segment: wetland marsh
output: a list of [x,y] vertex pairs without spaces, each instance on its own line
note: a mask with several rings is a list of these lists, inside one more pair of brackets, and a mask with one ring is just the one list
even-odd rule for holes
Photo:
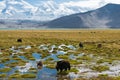
[[[5,31],[0,31],[0,79],[6,79],[11,80],[22,79],[27,80],[25,79],[38,80],[65,80],[63,79],[72,80],[90,80],[88,79],[95,80],[102,80],[103,78],[106,80],[120,80],[120,30],[9,30]],[[71,66],[71,70],[60,74],[56,71],[55,66],[57,61],[59,61],[60,60],[66,60],[70,62]],[[42,69],[37,69],[36,61],[42,61],[44,65]],[[84,47],[80,49],[79,45],[80,41],[82,43]],[[23,42],[17,42],[17,38],[18,39],[21,38]],[[98,44],[101,44],[101,47],[98,47]]]

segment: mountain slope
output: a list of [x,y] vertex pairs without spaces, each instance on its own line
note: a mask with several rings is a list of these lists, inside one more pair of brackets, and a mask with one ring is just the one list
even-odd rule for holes
[[37,7],[35,7],[31,5],[23,0],[3,0],[5,1],[1,1],[0,4],[1,5],[0,8],[0,18],[5,19],[9,18],[7,19],[11,18],[9,19],[13,18],[11,19],[16,19],[27,18],[32,15],[37,11]]
[[105,6],[95,10],[86,12],[84,13],[80,13],[67,16],[62,17],[51,21],[46,25],[50,28],[120,28],[120,17],[119,19],[120,15],[120,5],[118,4],[109,4],[105,5]]
[[[101,1],[97,4],[99,5],[98,6],[94,6],[94,7],[89,6],[71,5],[72,3],[74,4],[78,3],[73,1],[74,2],[72,2],[68,0],[68,2],[58,3],[56,2],[58,1],[52,0],[0,0],[0,19],[19,19],[26,20],[24,19],[33,20],[42,20],[40,21],[52,20],[62,16],[68,15],[80,12],[84,12],[86,11],[93,10],[106,4],[107,3],[105,3],[99,4],[100,2],[101,3]],[[78,1],[79,3],[81,2],[79,1]]]

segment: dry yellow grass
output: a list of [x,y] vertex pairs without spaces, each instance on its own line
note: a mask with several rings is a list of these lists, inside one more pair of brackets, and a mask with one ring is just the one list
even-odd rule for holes
[[[50,42],[55,43],[59,42],[64,43],[65,41],[67,42],[71,41],[69,42],[104,42],[109,43],[107,42],[115,43],[113,44],[118,46],[116,47],[119,47],[120,41],[120,30],[88,30],[90,29],[86,30],[82,29],[80,30],[7,30],[5,31],[1,30],[0,33],[0,44],[1,48],[3,46],[20,45],[25,44],[31,44],[29,45],[33,44],[48,43]],[[17,43],[16,41],[18,38],[22,38],[23,39],[23,43]],[[110,45],[109,45],[107,46],[112,46]]]

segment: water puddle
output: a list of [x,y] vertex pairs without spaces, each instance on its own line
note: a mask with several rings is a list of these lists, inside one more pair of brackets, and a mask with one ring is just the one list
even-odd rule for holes
[[32,55],[38,62],[41,58],[41,54],[36,53],[32,53]]
[[[81,77],[84,78],[96,77],[100,74],[108,74],[110,76],[120,76],[120,62],[117,63],[113,65],[114,64],[102,64],[100,65],[105,65],[109,66],[110,69],[105,71],[100,72],[96,71],[90,69],[91,65],[96,65],[96,61],[94,60],[98,60],[102,58],[98,56],[96,57],[92,54],[87,54],[87,55],[84,53],[80,53],[76,55],[74,55],[74,53],[77,49],[76,47],[72,45],[68,45],[62,44],[57,46],[55,45],[49,45],[43,44],[39,46],[36,47],[39,48],[41,50],[46,50],[48,51],[50,55],[46,56],[47,57],[42,58],[42,54],[40,53],[30,53],[30,58],[32,57],[32,59],[31,59],[26,58],[25,53],[26,52],[22,52],[22,49],[26,50],[31,49],[33,48],[29,45],[25,46],[21,46],[17,47],[13,46],[8,50],[12,51],[12,54],[8,56],[6,56],[10,58],[10,60],[5,62],[4,63],[0,62],[0,69],[8,67],[9,68],[11,67],[6,66],[6,64],[10,64],[16,62],[18,62],[18,65],[20,61],[19,60],[15,60],[11,58],[14,58],[12,57],[17,55],[17,57],[21,59],[21,61],[26,61],[25,65],[20,66],[16,66],[11,68],[12,70],[6,73],[8,76],[14,73],[16,72],[14,71],[19,71],[20,74],[24,74],[29,73],[36,74],[37,76],[34,80],[39,80],[39,79],[44,80],[59,80],[57,79],[62,77],[62,76],[60,77],[57,73],[56,69],[52,69],[44,66],[49,64],[45,64],[42,69],[37,69],[37,61],[46,61],[50,59],[52,61],[49,61],[55,63],[57,61],[62,60],[57,56],[62,55],[63,55],[62,57],[67,55],[68,57],[68,59],[75,61],[79,58],[83,58],[85,60],[80,60],[83,61],[82,64],[78,64],[77,67],[73,67],[79,70],[79,71],[76,75],[74,72],[70,72],[67,76],[64,77],[71,78],[67,80],[75,80],[73,79]],[[35,72],[37,73],[35,73],[28,71],[32,68],[33,68],[38,71]],[[25,80],[33,80],[33,79],[28,78],[26,79],[22,79]],[[69,51],[73,51],[72,52],[71,54],[66,54],[70,52]],[[89,59],[90,58],[94,59],[91,62]],[[1,55],[4,53],[0,52],[0,56]],[[1,72],[0,72],[1,75],[3,73]],[[54,53],[54,49],[56,50]],[[87,61],[88,58],[89,61]]]
[[56,78],[57,74],[57,73],[56,69],[43,68],[40,70],[38,70],[37,77],[36,79],[39,80],[39,79],[44,80],[57,80],[57,76]]

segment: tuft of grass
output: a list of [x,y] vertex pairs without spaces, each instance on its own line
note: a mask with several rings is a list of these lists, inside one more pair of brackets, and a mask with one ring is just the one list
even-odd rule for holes
[[21,77],[24,78],[36,78],[36,74],[22,74]]
[[113,60],[109,59],[101,59],[97,61],[98,64],[102,63],[107,62],[110,64],[111,64]]
[[77,74],[79,71],[77,68],[70,68],[72,69],[68,72],[73,72]]
[[57,57],[61,59],[69,59],[69,56],[67,55],[58,55]]
[[89,61],[93,59],[88,56],[82,56],[77,59],[79,60],[88,60]]
[[0,69],[0,72],[8,72],[12,70],[11,68],[2,68],[4,69]]
[[8,76],[5,74],[0,74],[0,78],[4,78]]
[[73,65],[77,65],[82,64],[82,61],[74,60],[69,60],[70,64]]
[[45,60],[50,61],[55,60],[53,58],[49,58]]
[[37,73],[37,69],[35,68],[31,68],[30,67],[29,72]]
[[1,62],[4,63],[10,60],[10,58],[9,58],[5,57],[7,58],[3,58],[2,57]]
[[94,66],[90,69],[101,72],[104,71],[109,70],[109,67],[107,66]]
[[98,77],[108,77],[108,74],[99,74]]
[[[6,64],[6,66],[13,67],[20,66],[24,66],[27,62],[28,61],[20,60],[19,61],[10,63],[8,64]],[[18,63],[19,63],[19,64],[18,65]]]
[[10,74],[9,78],[21,78],[21,74],[15,73],[11,75]]
[[45,67],[52,69],[55,69],[55,65],[53,64],[49,64]]
[[61,75],[65,75],[69,74],[69,71],[61,71],[63,72],[59,72],[56,74]]

